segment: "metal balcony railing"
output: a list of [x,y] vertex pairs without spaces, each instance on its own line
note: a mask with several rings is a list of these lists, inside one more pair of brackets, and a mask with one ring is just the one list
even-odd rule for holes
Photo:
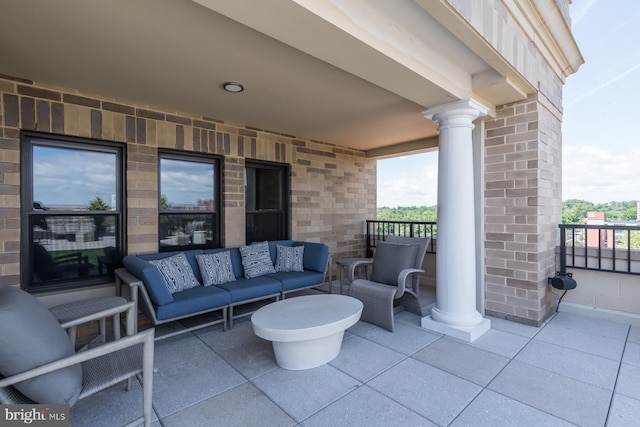
[[376,246],[377,241],[381,240],[385,240],[385,236],[389,235],[393,235],[409,237],[419,237],[423,238],[430,237],[431,241],[427,249],[427,253],[435,253],[434,237],[437,233],[437,229],[436,222],[404,221],[374,220],[366,220],[366,253],[367,257],[373,257],[373,250]]
[[[628,274],[640,275],[640,226],[607,224],[601,225],[567,224],[559,224],[560,236],[558,249],[559,255],[558,271],[564,273],[567,268],[581,269]],[[432,241],[427,249],[427,253],[436,253],[436,246],[433,240],[437,235],[437,222],[376,220],[366,220],[366,256],[371,257],[378,241],[385,240],[387,235],[395,235],[411,237],[431,237]]]
[[560,272],[566,267],[571,268],[640,275],[640,226],[603,224],[604,225],[560,224],[560,240],[559,244],[560,262]]

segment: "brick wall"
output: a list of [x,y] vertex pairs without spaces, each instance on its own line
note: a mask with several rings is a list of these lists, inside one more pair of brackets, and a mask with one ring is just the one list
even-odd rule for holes
[[0,284],[19,285],[20,217],[20,130],[34,130],[125,143],[127,156],[126,187],[127,193],[127,249],[129,253],[153,252],[158,250],[158,196],[157,192],[158,148],[168,148],[223,156],[223,240],[225,247],[245,243],[244,193],[244,159],[254,159],[291,164],[291,227],[293,239],[326,242],[335,258],[364,255],[364,219],[375,217],[376,191],[376,176],[375,161],[367,160],[362,152],[340,148],[330,144],[188,114],[82,93],[72,89],[50,87],[19,79],[0,78]]
[[555,274],[555,253],[557,226],[561,221],[561,156],[560,121],[556,113],[540,95],[535,95],[523,102],[498,108],[496,118],[486,122],[485,220],[486,224],[485,242],[486,252],[486,310],[487,314],[538,326],[545,320],[555,308],[555,300],[547,284],[547,277]]

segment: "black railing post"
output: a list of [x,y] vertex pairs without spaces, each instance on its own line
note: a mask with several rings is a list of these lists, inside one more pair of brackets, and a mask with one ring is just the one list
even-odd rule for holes
[[[560,227],[561,236],[560,237],[560,267],[559,274],[564,275],[566,274],[566,230],[564,227]],[[575,241],[575,232],[572,240]]]

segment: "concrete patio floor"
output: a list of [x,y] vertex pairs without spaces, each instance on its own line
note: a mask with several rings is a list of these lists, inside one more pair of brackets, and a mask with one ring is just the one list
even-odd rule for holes
[[[232,330],[226,332],[218,325],[156,342],[153,392],[154,426],[441,426],[640,426],[640,327],[560,312],[538,328],[493,318],[491,330],[471,344],[422,329],[419,316],[403,311],[396,314],[396,329],[394,333],[360,321],[345,333],[341,354],[327,365],[304,371],[287,371],[275,365],[271,343],[254,336],[249,317],[236,321]],[[77,403],[71,411],[71,426],[118,426],[135,418],[141,409],[141,388],[137,381],[130,392],[117,386]]]

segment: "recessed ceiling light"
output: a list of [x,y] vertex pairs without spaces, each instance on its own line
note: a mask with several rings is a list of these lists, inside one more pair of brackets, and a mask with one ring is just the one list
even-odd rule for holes
[[223,87],[226,91],[234,93],[238,93],[243,91],[244,89],[243,85],[239,83],[235,82],[228,82],[223,84]]

